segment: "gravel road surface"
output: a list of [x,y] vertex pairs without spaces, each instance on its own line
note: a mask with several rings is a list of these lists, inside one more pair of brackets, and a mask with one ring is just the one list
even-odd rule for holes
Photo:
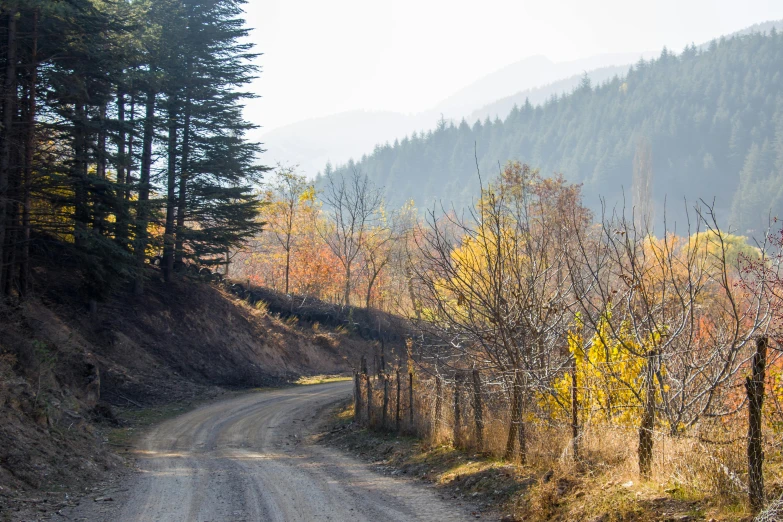
[[81,505],[63,512],[66,520],[113,521],[191,521],[206,522],[229,521],[412,521],[419,520],[456,521],[469,519],[461,507],[449,504],[439,498],[433,489],[421,483],[379,475],[363,463],[336,450],[307,442],[320,413],[328,405],[350,396],[352,383],[340,382],[249,394],[204,406],[160,424],[140,441],[137,447],[139,473],[133,474],[109,500],[86,499]]

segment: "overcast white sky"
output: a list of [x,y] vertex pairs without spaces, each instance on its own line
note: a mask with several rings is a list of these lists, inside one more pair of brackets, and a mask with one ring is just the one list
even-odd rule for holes
[[470,0],[250,0],[246,6],[248,24],[255,29],[252,39],[264,55],[258,60],[264,71],[251,89],[263,97],[248,104],[247,117],[267,131],[297,121],[353,109],[382,110],[415,113],[428,108],[482,76],[527,56],[544,55],[555,61],[573,60],[602,53],[656,51],[666,46],[679,52],[687,43],[700,43],[762,21],[783,18],[783,0]]

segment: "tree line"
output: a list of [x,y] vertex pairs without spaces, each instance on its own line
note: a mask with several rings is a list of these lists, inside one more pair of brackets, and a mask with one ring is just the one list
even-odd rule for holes
[[641,138],[649,143],[653,176],[651,190],[659,233],[666,198],[669,221],[684,226],[686,212],[680,201],[716,198],[715,209],[728,226],[744,235],[763,233],[770,213],[775,216],[783,209],[781,174],[783,170],[783,100],[779,87],[779,72],[783,66],[783,36],[773,29],[766,33],[755,33],[717,40],[703,48],[689,46],[679,54],[664,49],[658,59],[638,62],[623,75],[617,75],[596,85],[587,77],[569,95],[553,95],[542,104],[522,103],[502,119],[455,123],[441,120],[432,131],[417,132],[391,143],[380,144],[368,154],[335,169],[328,165],[322,175],[325,179],[331,171],[346,173],[357,167],[384,190],[390,207],[398,207],[411,197],[421,209],[442,201],[461,210],[469,209],[479,189],[475,174],[477,160],[482,173],[498,173],[498,163],[513,158],[539,167],[544,174],[561,173],[574,183],[581,183],[587,206],[598,214],[602,198],[612,206],[633,192],[633,162]]
[[66,245],[65,255],[81,268],[87,294],[93,302],[121,284],[131,282],[137,294],[143,291],[146,262],[159,257],[165,279],[170,281],[173,271],[190,263],[211,264],[224,262],[227,251],[262,229],[258,216],[260,201],[252,188],[266,169],[258,165],[259,146],[244,136],[254,126],[242,118],[242,102],[252,95],[241,90],[257,72],[242,13],[243,0],[174,1],[170,0],[29,0],[3,2],[0,18],[0,58],[3,72],[2,121],[0,148],[0,290],[7,297],[23,297],[31,291],[31,253],[54,242]]
[[236,278],[288,294],[310,297],[347,306],[362,306],[405,315],[411,308],[408,282],[410,278],[409,251],[417,217],[415,208],[410,204],[398,209],[387,209],[381,190],[358,170],[331,177],[320,191],[292,166],[279,166],[262,185],[263,206],[260,219],[265,223],[265,231],[231,253],[231,274]]

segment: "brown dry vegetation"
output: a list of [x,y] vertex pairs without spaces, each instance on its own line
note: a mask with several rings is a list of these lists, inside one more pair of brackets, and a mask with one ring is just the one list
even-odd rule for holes
[[[444,495],[476,501],[480,510],[500,511],[511,520],[680,521],[750,521],[754,512],[747,499],[747,412],[727,419],[705,419],[687,433],[673,434],[664,428],[655,430],[651,476],[641,478],[637,459],[638,427],[600,421],[583,423],[580,434],[578,458],[574,458],[570,423],[529,413],[525,416],[526,462],[504,458],[510,422],[508,398],[487,382],[482,384],[483,422],[483,442],[479,445],[471,392],[462,387],[459,430],[454,431],[454,381],[442,380],[439,416],[436,380],[422,372],[414,375],[414,420],[409,421],[408,381],[402,380],[400,437],[395,435],[396,384],[391,371],[385,426],[383,422],[384,380],[371,376],[373,414],[367,423],[367,378],[360,376],[360,415],[355,418],[353,404],[339,411],[333,427],[325,439],[374,462],[384,471],[425,478],[444,487]],[[779,446],[779,425],[769,416],[763,426],[764,472],[768,499],[778,498],[783,492],[783,460]]]
[[[380,472],[424,480],[436,484],[442,497],[471,503],[473,511],[483,519],[538,521],[680,521],[748,521],[752,519],[745,497],[707,456],[708,451],[689,439],[676,440],[660,435],[656,441],[659,449],[653,469],[658,470],[649,480],[640,481],[635,461],[632,433],[615,432],[601,428],[585,435],[582,464],[576,463],[563,451],[570,444],[567,435],[538,425],[529,438],[530,464],[523,465],[497,458],[493,449],[480,453],[454,447],[450,430],[443,429],[421,438],[365,428],[353,423],[353,407],[350,403],[336,409],[331,422],[321,437],[322,442],[337,446],[373,463]],[[733,468],[742,468],[745,457],[739,446],[724,449],[723,461]],[[488,426],[486,431],[488,448],[501,447],[507,430]]]
[[157,270],[151,269],[146,295],[137,298],[123,293],[100,305],[96,314],[90,314],[77,290],[81,283],[72,269],[39,266],[37,270],[38,294],[16,308],[0,308],[0,512],[7,514],[29,505],[51,511],[70,493],[88,488],[123,468],[123,460],[108,450],[110,432],[119,422],[115,415],[118,408],[130,413],[175,402],[182,405],[221,394],[226,390],[286,384],[303,376],[346,373],[366,342],[330,328],[300,326],[269,313],[263,306],[254,307],[215,286],[185,278],[168,285],[161,284]]

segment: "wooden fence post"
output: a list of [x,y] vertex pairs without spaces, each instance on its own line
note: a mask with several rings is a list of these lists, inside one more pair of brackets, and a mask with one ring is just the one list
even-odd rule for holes
[[400,430],[401,414],[401,385],[400,370],[399,365],[396,370],[396,410],[395,427],[397,432],[401,431]]
[[646,367],[645,398],[639,434],[638,456],[640,475],[645,478],[649,478],[652,466],[653,436],[655,421],[655,379],[657,356],[656,351],[651,351],[647,357]]
[[372,390],[371,375],[365,375],[366,382],[367,396],[367,422],[368,426],[371,426],[372,420],[372,404],[373,400],[372,395]]
[[386,372],[385,351],[385,344],[382,339],[381,342],[381,349],[380,364],[380,368],[381,372],[385,374]]
[[382,426],[382,429],[386,429],[387,423],[387,413],[389,401],[388,386],[388,378],[384,373],[383,378],[384,391],[383,398]]
[[762,411],[765,393],[765,378],[766,360],[768,341],[767,337],[760,337],[756,344],[756,352],[753,357],[752,364],[752,377],[747,377],[745,384],[749,407],[748,441],[747,445],[748,467],[749,474],[748,483],[749,498],[752,509],[758,512],[764,505],[764,492],[763,469],[764,458],[762,442]]
[[526,442],[526,437],[523,414],[525,405],[523,395],[525,391],[523,385],[523,376],[521,371],[517,369],[514,372],[511,409],[511,416],[504,457],[507,461],[513,459],[515,443],[518,442],[519,446],[519,455],[522,465],[526,462],[527,451]]
[[361,419],[361,395],[360,378],[360,374],[356,371],[354,371],[354,422],[360,423]]
[[483,408],[481,396],[481,384],[479,371],[475,368],[472,373],[473,381],[473,399],[474,419],[476,434],[476,440],[477,448],[479,452],[483,451],[483,430],[484,426],[483,419]]
[[414,428],[414,399],[413,382],[414,376],[412,370],[409,374],[409,421],[412,432]]
[[457,371],[454,375],[453,413],[454,420],[453,425],[453,443],[454,447],[459,447],[461,440],[460,434],[461,416],[460,406],[461,394],[461,383],[462,377],[461,372]]
[[434,421],[436,432],[437,433],[438,428],[440,425],[442,417],[442,380],[440,375],[436,375],[436,387],[435,410],[435,416]]

